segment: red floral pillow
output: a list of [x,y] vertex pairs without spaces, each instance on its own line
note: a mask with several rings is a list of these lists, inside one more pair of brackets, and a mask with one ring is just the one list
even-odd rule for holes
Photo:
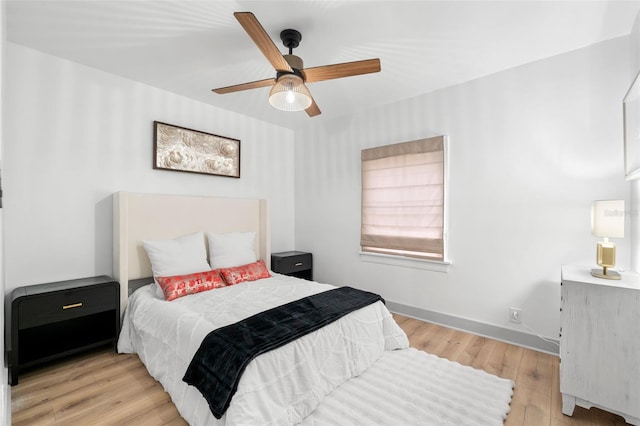
[[228,285],[231,285],[247,281],[254,281],[259,279],[272,277],[271,276],[263,260],[259,260],[259,261],[241,266],[226,268],[222,268],[218,269]]
[[226,286],[225,282],[217,270],[211,270],[192,274],[167,277],[154,277],[161,288],[167,301],[170,301],[183,296]]

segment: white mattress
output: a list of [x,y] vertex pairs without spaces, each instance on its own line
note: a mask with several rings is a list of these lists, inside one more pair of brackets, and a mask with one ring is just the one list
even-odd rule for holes
[[118,345],[119,352],[136,352],[152,376],[160,382],[171,397],[181,415],[192,425],[275,425],[299,423],[311,414],[328,394],[351,378],[361,375],[387,351],[408,347],[408,339],[381,301],[356,311],[325,327],[273,351],[263,354],[250,363],[241,379],[236,393],[226,414],[219,420],[213,417],[205,400],[199,391],[183,382],[182,377],[192,357],[203,339],[211,330],[230,324],[267,309],[313,294],[329,290],[332,286],[275,274],[271,278],[208,291],[167,302],[157,297],[152,286],[143,287],[130,297]]

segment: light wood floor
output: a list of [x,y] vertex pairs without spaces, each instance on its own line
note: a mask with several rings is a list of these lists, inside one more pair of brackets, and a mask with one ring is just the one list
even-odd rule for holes
[[[160,384],[151,378],[136,355],[117,354],[105,350],[84,355],[21,375],[18,384],[12,388],[12,425],[80,425],[84,426],[108,424],[127,425],[186,425]],[[462,364],[472,366],[514,381],[516,385],[509,415],[504,425],[626,425],[621,418],[597,409],[585,410],[577,406],[573,418],[561,415],[561,397],[559,391],[559,363],[557,357],[394,314],[396,320],[408,335],[412,346]]]

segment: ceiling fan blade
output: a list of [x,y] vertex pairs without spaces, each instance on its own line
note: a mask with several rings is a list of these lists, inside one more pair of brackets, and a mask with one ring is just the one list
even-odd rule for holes
[[255,16],[250,12],[235,12],[234,15],[238,21],[274,68],[278,71],[284,71],[293,72],[292,68],[284,58],[282,54],[273,42]]
[[218,94],[223,94],[258,88],[270,86],[274,85],[276,80],[272,78],[251,82],[230,86],[220,88],[212,89],[212,91]]
[[381,69],[380,60],[376,58],[377,59],[372,59],[322,66],[303,69],[302,72],[304,74],[306,83],[310,83],[327,80],[365,74],[379,72]]
[[314,99],[312,97],[312,103],[309,107],[305,109],[305,111],[309,117],[313,117],[321,114],[321,112]]

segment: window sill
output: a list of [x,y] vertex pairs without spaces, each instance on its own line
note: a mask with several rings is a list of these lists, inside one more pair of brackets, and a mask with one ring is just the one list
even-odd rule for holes
[[384,264],[388,265],[412,268],[440,272],[445,273],[449,272],[452,262],[450,261],[439,261],[398,256],[365,252],[360,252],[360,259],[365,262]]

